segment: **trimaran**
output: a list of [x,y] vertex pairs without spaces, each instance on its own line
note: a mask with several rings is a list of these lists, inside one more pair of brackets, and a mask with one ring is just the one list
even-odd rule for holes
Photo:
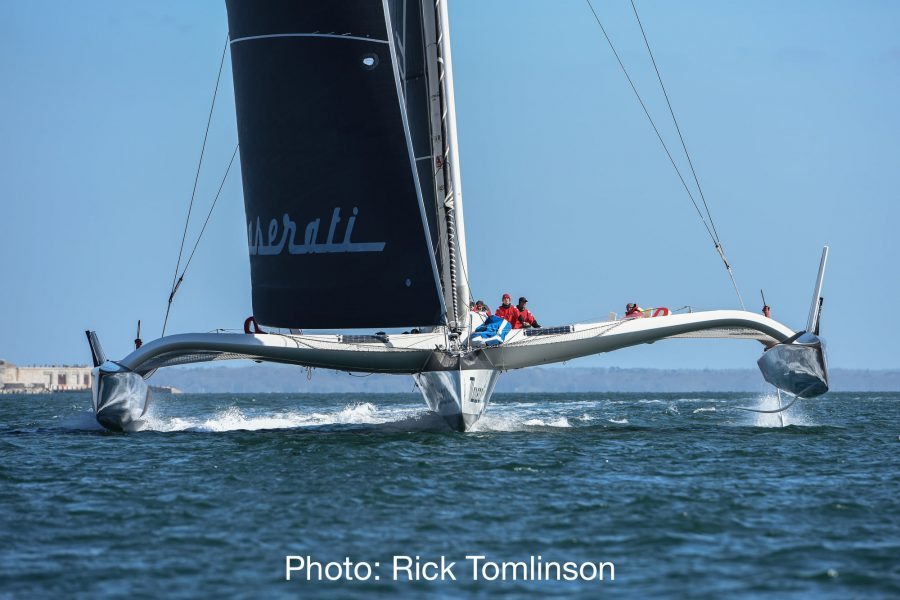
[[[162,337],[141,345],[121,360],[107,360],[95,332],[87,332],[95,368],[93,403],[97,420],[108,429],[129,431],[144,428],[149,402],[147,379],[161,367],[216,360],[248,359],[351,372],[413,375],[428,405],[458,431],[469,429],[484,413],[502,371],[554,363],[669,338],[697,337],[757,340],[765,349],[758,363],[766,380],[796,397],[814,397],[827,391],[827,371],[818,325],[827,248],[823,252],[806,330],[797,332],[768,317],[743,310],[719,310],[511,331],[496,345],[475,344],[474,333],[486,318],[471,310],[447,5],[446,0],[325,0],[298,2],[226,0],[251,270],[253,315],[242,333],[184,333]],[[411,328],[404,334],[303,334],[303,330],[344,330]]]

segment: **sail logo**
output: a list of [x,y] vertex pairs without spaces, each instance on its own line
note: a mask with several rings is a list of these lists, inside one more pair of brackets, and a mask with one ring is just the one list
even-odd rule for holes
[[301,244],[296,244],[297,225],[286,212],[283,216],[281,226],[275,218],[271,219],[267,228],[265,240],[259,217],[248,222],[248,234],[249,252],[251,256],[269,256],[282,254],[284,250],[293,255],[339,253],[383,252],[386,242],[352,242],[351,237],[358,213],[358,208],[354,207],[341,241],[335,241],[336,230],[342,220],[340,207],[336,207],[333,211],[325,243],[318,242],[321,219],[310,221],[306,226]]

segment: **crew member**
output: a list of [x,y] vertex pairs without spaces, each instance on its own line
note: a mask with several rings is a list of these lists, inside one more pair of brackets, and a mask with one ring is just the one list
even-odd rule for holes
[[492,316],[490,309],[486,306],[483,300],[478,300],[475,304],[473,311],[483,314],[487,317]]
[[644,316],[643,309],[639,307],[636,303],[628,303],[626,306],[625,318],[643,318]]
[[520,297],[516,308],[519,312],[519,316],[517,321],[514,325],[515,329],[532,327],[539,328],[540,326],[531,311],[527,309],[526,305],[528,301],[526,297]]
[[517,308],[511,304],[511,296],[506,292],[502,297],[502,302],[501,306],[497,308],[494,314],[506,320],[514,327],[518,324],[519,312]]

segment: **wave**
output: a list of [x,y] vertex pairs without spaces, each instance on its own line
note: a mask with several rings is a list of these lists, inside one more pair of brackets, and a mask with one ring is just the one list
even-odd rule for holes
[[171,417],[150,413],[148,420],[148,429],[153,431],[168,432],[188,431],[207,432],[252,431],[350,425],[379,425],[402,422],[419,421],[419,416],[427,410],[393,407],[389,408],[379,407],[370,402],[358,402],[331,410],[321,410],[309,412],[291,411],[261,414],[236,407],[231,407],[217,412],[210,417],[189,418]]
[[555,428],[564,429],[573,427],[566,416],[548,416],[544,418],[535,417],[533,411],[517,412],[502,412],[498,411],[493,413],[489,412],[483,416],[470,431],[475,432],[504,432],[527,431],[539,428]]
[[83,411],[68,415],[59,421],[58,425],[61,429],[81,431],[104,431],[103,426],[99,424],[95,417],[93,410],[88,411]]
[[[189,406],[180,401],[153,404],[147,419],[147,430],[159,432],[216,432],[303,429],[346,431],[408,432],[447,431],[449,427],[440,416],[428,410],[423,404],[406,402],[400,404],[356,397],[314,400],[314,406],[297,406],[290,397],[278,398],[276,405],[238,403],[238,399],[204,401]],[[742,405],[768,411],[777,408],[777,396],[771,393],[758,396],[722,398],[682,398],[678,399],[645,397],[626,401],[611,401],[607,398],[586,399],[582,397],[573,402],[561,401],[521,401],[492,403],[487,412],[471,431],[478,433],[532,431],[543,432],[623,426],[662,414],[679,421],[702,418],[704,424],[734,424],[735,407]],[[817,426],[804,410],[802,401],[783,413],[743,413],[736,423],[774,429],[789,425],[808,427]],[[54,425],[66,430],[103,431],[90,410],[62,416]],[[708,404],[698,407],[689,404],[700,400]],[[785,406],[790,399],[782,397]]]

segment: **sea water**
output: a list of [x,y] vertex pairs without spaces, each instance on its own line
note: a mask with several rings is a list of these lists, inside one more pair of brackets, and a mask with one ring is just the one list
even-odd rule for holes
[[[497,395],[474,432],[450,432],[416,395],[157,395],[147,431],[131,434],[106,433],[93,419],[88,394],[0,396],[0,597],[392,597],[398,595],[449,597],[527,596],[863,598],[900,596],[900,394],[831,394],[795,405],[783,416],[747,413],[737,407],[773,409],[777,398],[750,394],[553,394]],[[613,564],[602,576],[569,580],[478,578],[467,555],[498,563],[532,561]],[[304,570],[285,571],[303,561],[366,563],[373,573],[367,578],[307,580]],[[431,581],[392,572],[398,559],[402,564],[454,563],[455,578]]]

